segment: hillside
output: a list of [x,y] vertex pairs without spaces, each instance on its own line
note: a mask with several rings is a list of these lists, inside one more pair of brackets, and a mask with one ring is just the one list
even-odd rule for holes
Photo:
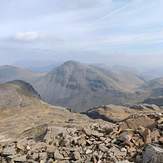
[[34,80],[39,77],[43,75],[44,74],[39,73],[35,73],[27,69],[22,68],[14,66],[8,65],[4,65],[6,66],[0,66],[0,83],[3,83],[8,81],[17,80],[23,80],[29,82]]
[[20,107],[27,106],[33,104],[35,98],[37,99],[41,97],[39,95],[30,84],[23,81],[17,80],[14,81],[5,83],[0,85],[0,107],[6,108],[7,107]]
[[145,81],[142,76],[141,76],[139,72],[133,68],[124,66],[116,66],[118,65],[113,66],[105,65],[106,64],[98,65],[97,63],[96,67],[99,67],[103,69],[103,71],[107,71],[109,75],[110,73],[114,74],[115,78],[119,81],[121,85],[123,85],[124,88],[130,90],[128,91],[132,91],[136,89],[141,85],[145,83]]
[[[73,61],[68,61],[53,70],[46,75],[39,79],[34,82],[34,86],[44,100],[51,104],[74,108],[76,112],[77,111],[83,111],[89,108],[97,105],[114,103],[115,104],[119,104],[126,103],[133,96],[137,96],[133,94],[136,88],[145,82],[136,76],[134,81],[133,76],[130,80],[130,75],[124,74],[126,73],[121,74],[117,72],[117,73],[100,68],[94,66],[83,64]],[[125,76],[122,78],[123,74]]]
[[[152,105],[117,106],[115,105],[102,106],[97,108],[93,108],[86,113],[88,115],[70,112],[64,108],[50,105],[40,100],[38,95],[31,85],[22,81],[14,81],[12,82],[0,85],[1,97],[0,104],[0,162],[4,163],[9,162],[19,163],[32,162],[38,163],[65,162],[69,163],[74,162],[89,162],[118,163],[122,162],[127,163],[137,162],[144,163],[149,163],[150,160],[153,163],[162,163],[162,145],[163,141],[162,132],[162,123],[163,113],[159,107]],[[22,100],[29,105],[12,105],[8,102],[9,98],[12,102]],[[95,112],[99,113],[100,117],[92,117],[92,116]],[[108,119],[101,120],[104,115]],[[87,117],[87,115],[91,117],[94,118],[92,119]],[[152,161],[154,157],[156,161]]]
[[0,125],[1,123],[0,130],[0,142],[12,139],[11,140],[15,139],[26,130],[30,128],[35,127],[38,125],[46,124],[47,123],[52,124],[56,126],[62,126],[66,125],[66,120],[68,125],[69,123],[69,119],[71,119],[75,118],[74,122],[73,122],[75,126],[75,120],[76,122],[77,120],[76,125],[81,121],[81,126],[91,120],[87,118],[88,117],[78,114],[72,113],[67,110],[64,108],[57,106],[52,106],[46,103],[41,100],[39,95],[38,94],[31,85],[23,81],[11,81],[11,82],[0,84]]
[[146,96],[143,97],[144,101],[143,102],[150,104],[155,104],[161,106],[163,106],[162,100],[163,94],[163,78],[156,78],[158,79],[154,79],[147,82],[140,87],[140,89],[144,91],[145,93],[146,91]]

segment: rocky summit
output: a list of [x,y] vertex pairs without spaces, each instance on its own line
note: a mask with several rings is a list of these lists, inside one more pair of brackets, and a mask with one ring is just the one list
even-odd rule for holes
[[[0,159],[2,163],[14,162],[25,163],[23,162],[36,163],[51,163],[55,162],[62,163],[76,162],[103,163],[127,163],[131,162],[142,163],[162,163],[163,159],[162,155],[163,153],[163,135],[162,131],[163,127],[163,114],[160,112],[153,112],[148,113],[146,112],[139,114],[133,114],[117,123],[112,123],[104,121],[98,120],[91,120],[86,117],[77,115],[74,112],[73,118],[70,118],[70,112],[64,112],[64,114],[68,114],[63,123],[58,124],[54,122],[42,124],[39,122],[41,125],[30,128],[24,131],[17,137],[12,140],[8,141],[2,142],[0,146]],[[57,120],[60,116],[56,114],[52,117]],[[56,112],[56,109],[53,110]]]
[[44,124],[28,130],[23,132],[18,138],[13,141],[1,144],[0,149],[0,158],[2,163],[13,162],[29,162],[34,163],[38,162],[43,163],[51,163],[56,162],[67,163],[72,162],[105,163],[127,163],[131,162],[142,163],[163,163],[163,135],[162,131],[163,123],[163,113],[145,113],[141,115],[133,115],[122,121],[117,124],[110,124],[107,122],[99,123],[102,121],[88,124],[84,127],[77,127],[73,126],[73,119],[69,119],[69,126],[57,126]]

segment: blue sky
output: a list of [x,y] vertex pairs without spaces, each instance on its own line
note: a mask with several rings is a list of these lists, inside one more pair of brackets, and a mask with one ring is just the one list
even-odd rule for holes
[[133,62],[144,64],[148,61],[150,65],[162,64],[160,60],[163,54],[163,0],[0,0],[0,55],[1,59],[0,64],[14,63],[20,60],[60,60],[73,59],[86,61],[85,60],[97,62],[108,62],[113,59],[116,64],[123,63],[121,64],[135,63]]

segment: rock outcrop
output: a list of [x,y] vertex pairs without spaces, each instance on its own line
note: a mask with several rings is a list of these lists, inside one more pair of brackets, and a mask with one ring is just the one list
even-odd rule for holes
[[139,163],[162,163],[163,159],[162,155],[163,153],[163,135],[162,131],[163,127],[163,114],[159,112],[152,113],[135,114],[118,123],[113,125],[109,125],[109,123],[100,123],[97,121],[94,123],[87,124],[87,126],[83,127],[79,125],[78,127],[69,126],[59,126],[57,127],[53,125],[42,125],[24,132],[24,133],[14,141],[7,143],[2,143],[0,147],[0,159],[2,163],[11,162],[39,162],[43,163],[45,162],[49,163],[58,162],[65,163],[74,162],[79,163],[77,162],[110,163],[136,162]]
[[140,113],[157,112],[161,111],[161,108],[156,105],[142,104],[137,104],[133,105],[122,105],[124,106],[118,105],[105,105],[97,107],[94,107],[90,109],[85,113],[83,113],[87,115],[91,118],[96,119],[102,119],[106,121],[112,122],[114,123],[119,122],[127,118],[131,115]]

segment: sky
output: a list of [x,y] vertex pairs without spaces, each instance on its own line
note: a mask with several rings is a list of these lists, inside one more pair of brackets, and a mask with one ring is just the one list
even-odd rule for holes
[[50,63],[53,61],[60,61],[72,59],[86,62],[92,62],[122,64],[141,66],[145,65],[150,66],[162,65],[163,53],[163,0],[0,0],[0,64],[7,64],[26,63],[26,61],[45,61]]

